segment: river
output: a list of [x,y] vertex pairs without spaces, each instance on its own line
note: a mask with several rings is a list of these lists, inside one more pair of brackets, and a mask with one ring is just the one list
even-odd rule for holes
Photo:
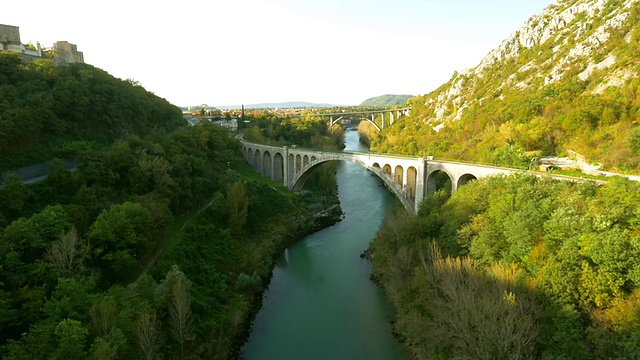
[[[340,202],[345,215],[344,219],[335,225],[310,235],[285,251],[276,265],[269,287],[265,294],[262,307],[253,323],[251,335],[242,349],[242,358],[247,360],[330,359],[407,359],[402,346],[392,335],[391,323],[392,309],[381,290],[370,281],[371,265],[368,261],[360,258],[360,254],[367,248],[384,219],[392,209],[395,203],[393,196],[381,185],[380,181],[360,166],[349,162],[340,162],[337,175]],[[346,131],[347,150],[368,151],[358,141],[357,131]]]

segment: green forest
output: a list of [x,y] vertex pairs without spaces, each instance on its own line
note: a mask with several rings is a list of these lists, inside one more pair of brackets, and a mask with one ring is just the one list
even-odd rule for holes
[[373,243],[370,256],[374,264],[373,278],[382,286],[396,309],[395,329],[416,359],[640,359],[640,197],[640,183],[616,177],[603,186],[590,182],[559,181],[527,175],[515,175],[507,177],[483,178],[465,185],[452,195],[441,189],[425,200],[418,216],[397,213],[386,221]]
[[22,62],[20,54],[0,53],[0,172],[11,170],[49,160],[53,157],[68,159],[76,156],[78,152],[94,145],[103,146],[111,144],[115,139],[123,139],[130,135],[145,136],[155,129],[173,130],[187,124],[177,107],[147,91],[133,80],[122,80],[113,77],[106,72],[87,64],[73,63],[62,66],[54,66],[51,60],[39,60],[26,64]]
[[[56,151],[43,158],[36,154],[39,142],[30,138],[18,144],[19,135],[4,137],[3,155],[25,155],[20,162],[33,159],[50,161],[46,180],[26,186],[14,175],[9,176],[0,190],[0,359],[39,359],[200,358],[227,359],[237,357],[237,351],[248,334],[250,321],[259,307],[261,295],[269,281],[275,259],[296,239],[339,219],[339,208],[335,216],[318,217],[307,209],[319,196],[295,196],[280,185],[254,174],[240,154],[238,141],[224,129],[208,123],[188,128],[176,108],[149,93],[133,82],[115,79],[100,70],[80,64],[58,69],[45,62],[23,65],[10,56],[0,58],[3,62],[3,91],[16,93],[16,102],[34,114],[51,111],[64,129],[74,129],[77,124],[84,124],[77,132],[70,130],[63,135],[43,129],[38,139],[55,147],[70,143],[83,143],[71,152],[79,161],[75,171],[66,170]],[[87,97],[71,96],[68,103],[28,103],[19,89],[26,89],[32,81],[42,76],[51,87],[75,73],[92,80],[73,85]],[[84,100],[90,103],[105,101],[105,112],[83,123],[84,117],[98,115],[81,112]],[[335,192],[335,181],[316,184],[315,188]],[[111,100],[120,98],[132,105],[122,109]],[[311,139],[292,131],[291,135],[304,144]],[[155,112],[139,117],[135,113],[156,108]],[[336,202],[326,195],[321,199]]]

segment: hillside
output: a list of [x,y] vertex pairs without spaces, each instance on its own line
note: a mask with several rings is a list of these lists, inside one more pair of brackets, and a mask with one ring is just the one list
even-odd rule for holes
[[380,106],[399,105],[407,104],[407,100],[413,97],[413,95],[395,95],[388,94],[384,95],[370,98],[362,102],[359,106]]
[[599,162],[605,167],[633,173],[640,171],[640,112],[640,79],[636,78],[640,70],[640,2],[636,0],[561,0],[534,16],[490,53],[474,68],[454,73],[450,80],[431,93],[411,99],[412,116],[373,138],[372,147],[378,151],[425,155],[525,166],[533,156],[566,154],[571,150],[584,155],[590,163]]
[[172,130],[184,124],[180,110],[168,102],[147,91],[134,81],[117,79],[106,72],[90,65],[75,63],[64,66],[54,66],[50,60],[39,60],[25,65],[17,55],[1,53],[0,61],[0,171],[7,170],[48,160],[54,157],[66,158],[73,155],[78,147],[86,147],[89,141],[109,145],[113,140],[135,134],[142,136],[157,128]]

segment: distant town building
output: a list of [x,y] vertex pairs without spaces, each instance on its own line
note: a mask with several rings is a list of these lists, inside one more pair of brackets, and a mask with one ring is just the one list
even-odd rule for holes
[[0,24],[0,52],[9,52],[22,54],[23,61],[28,62],[44,58],[52,58],[55,65],[60,65],[68,63],[84,63],[84,57],[82,52],[77,51],[77,46],[66,41],[58,41],[49,49],[43,49],[38,41],[36,46],[29,44],[22,44],[20,36],[19,27],[10,25],[6,25]]

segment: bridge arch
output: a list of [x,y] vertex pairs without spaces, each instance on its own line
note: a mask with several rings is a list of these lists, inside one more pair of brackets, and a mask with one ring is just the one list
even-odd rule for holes
[[404,170],[402,166],[398,165],[397,165],[394,170],[394,182],[400,186],[402,186],[404,181]]
[[245,150],[244,155],[248,163],[252,168],[253,166],[253,150],[250,148],[252,147],[245,147]]
[[295,166],[295,155],[289,153],[287,163],[287,168],[286,173],[289,174],[294,174]]
[[266,177],[271,178],[272,176],[272,160],[271,155],[269,151],[264,151],[262,158],[262,175]]
[[299,153],[295,158],[295,172],[298,173],[301,171],[302,167],[302,157]]
[[273,159],[273,169],[272,180],[276,181],[280,181],[284,179],[284,160],[283,155],[279,152],[274,154]]
[[475,175],[467,173],[468,174],[463,174],[463,175],[459,177],[456,183],[456,190],[465,185],[471,181],[477,180],[477,178]]
[[253,159],[253,163],[254,171],[260,174],[263,174],[263,170],[262,166],[263,164],[261,156],[261,153],[259,149],[256,149],[254,153]]
[[403,205],[410,212],[414,211],[415,207],[415,203],[411,203],[402,190],[402,184],[398,185],[390,174],[383,173],[379,167],[369,166],[356,158],[350,157],[341,157],[343,158],[325,159],[321,159],[301,169],[300,173],[296,174],[293,179],[292,182],[291,190],[297,192],[302,191],[304,184],[313,171],[322,164],[332,161],[349,161],[364,167],[373,173],[384,182],[387,188]]
[[407,196],[415,201],[416,196],[416,192],[417,178],[418,172],[416,168],[412,166],[411,166],[407,168],[407,175],[406,188]]
[[435,170],[429,174],[426,180],[426,194],[430,195],[441,189],[446,188],[449,183],[449,190],[453,190],[452,186],[454,182],[450,174],[443,170]]

